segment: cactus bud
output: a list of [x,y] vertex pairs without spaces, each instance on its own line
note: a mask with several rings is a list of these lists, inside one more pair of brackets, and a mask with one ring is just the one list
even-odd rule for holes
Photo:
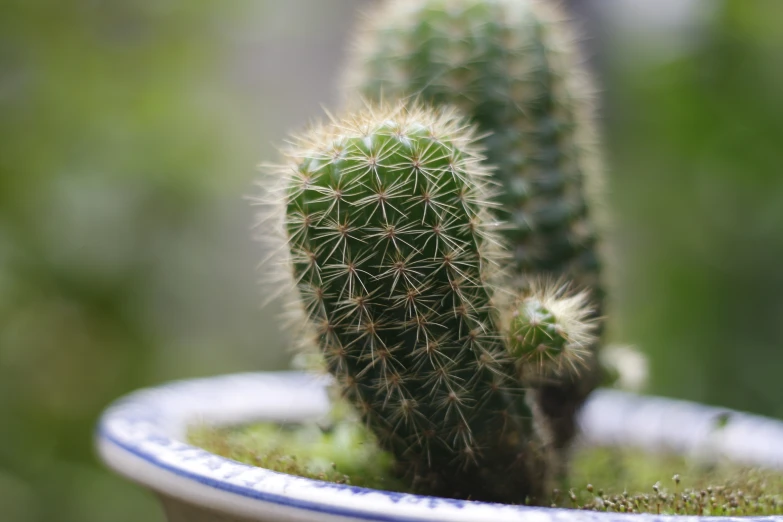
[[593,311],[590,305],[589,297],[586,292],[568,294],[568,286],[548,284],[534,284],[526,295],[518,300],[511,314],[507,333],[509,351],[518,362],[523,378],[544,378],[562,375],[566,373],[574,375],[588,366],[588,361],[592,356],[589,346],[595,341],[595,321],[590,319]]

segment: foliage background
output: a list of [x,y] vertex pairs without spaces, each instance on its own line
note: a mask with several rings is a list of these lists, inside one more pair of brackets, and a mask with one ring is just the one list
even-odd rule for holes
[[[139,387],[184,377],[287,367],[286,339],[277,332],[274,307],[261,310],[255,268],[264,253],[249,239],[252,210],[242,196],[251,193],[256,163],[274,156],[273,144],[336,101],[334,85],[357,0],[240,0],[228,3],[175,0],[7,0],[0,4],[0,507],[2,520],[82,522],[160,521],[162,516],[152,496],[101,469],[91,447],[92,428],[101,409],[117,396]],[[783,365],[783,171],[783,106],[778,102],[783,85],[783,3],[773,0],[613,0],[573,1],[588,55],[602,84],[602,111],[608,151],[610,206],[616,217],[611,239],[612,339],[639,346],[651,359],[650,392],[699,400],[783,417],[778,375]]]

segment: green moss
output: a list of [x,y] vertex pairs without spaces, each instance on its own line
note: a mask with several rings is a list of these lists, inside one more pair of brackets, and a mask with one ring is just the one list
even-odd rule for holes
[[[713,464],[672,455],[646,454],[635,450],[593,448],[576,451],[569,485],[552,492],[551,506],[612,512],[739,516],[748,515],[783,515],[783,475],[765,470],[744,468],[727,463]],[[407,491],[405,484],[394,477],[393,461],[389,455],[378,448],[371,434],[360,423],[343,421],[321,426],[316,424],[294,425],[261,424],[226,428],[199,426],[190,430],[188,441],[211,452],[243,463],[310,478],[392,491]]]
[[703,460],[663,454],[646,454],[635,450],[608,448],[577,451],[570,480],[572,488],[568,491],[554,495],[553,502],[559,506],[606,511],[701,515],[725,515],[730,516],[783,514],[783,475],[775,471],[746,468],[726,462],[710,463]]
[[342,422],[323,424],[284,425],[267,423],[225,428],[196,426],[187,433],[189,442],[216,454],[247,464],[309,478],[377,489],[405,491],[404,483],[395,478],[392,472],[393,460],[391,455],[381,450],[369,430],[359,422]]

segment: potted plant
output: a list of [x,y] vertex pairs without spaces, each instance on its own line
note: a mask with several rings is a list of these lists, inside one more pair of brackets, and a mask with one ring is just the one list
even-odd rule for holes
[[[297,477],[234,462],[185,443],[186,428],[197,422],[232,424],[257,420],[291,423],[320,417],[328,410],[325,380],[302,374],[258,374],[182,383],[136,394],[108,410],[99,428],[100,453],[110,466],[161,493],[170,520],[520,520],[527,517],[586,518],[595,514],[525,505],[547,505],[557,484],[567,484],[570,453],[580,420],[588,440],[603,443],[653,443],[681,451],[699,448],[725,449],[733,458],[757,464],[783,461],[773,442],[783,433],[781,424],[740,415],[716,433],[714,426],[726,415],[711,409],[603,392],[585,402],[602,379],[598,356],[604,312],[594,209],[600,193],[600,167],[590,115],[591,91],[561,16],[548,2],[509,0],[399,0],[382,4],[365,22],[347,71],[345,112],[293,139],[263,181],[261,230],[275,258],[268,263],[275,278],[292,291],[293,325],[300,326],[303,347],[313,347],[331,376],[330,384],[357,413],[376,444],[394,458],[393,474],[413,493],[389,492]],[[697,430],[674,430],[671,421],[678,417]]]

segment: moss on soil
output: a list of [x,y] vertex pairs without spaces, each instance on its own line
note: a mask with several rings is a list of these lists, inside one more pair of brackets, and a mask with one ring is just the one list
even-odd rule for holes
[[[764,470],[743,468],[727,463],[713,463],[669,455],[651,455],[632,450],[593,448],[577,450],[575,456],[569,485],[554,491],[546,504],[550,506],[613,512],[743,516],[783,514],[783,474]],[[295,425],[262,424],[225,428],[202,426],[192,428],[189,433],[190,442],[211,452],[243,463],[310,478],[392,491],[407,491],[406,485],[393,476],[391,457],[377,448],[372,436],[361,424],[353,422],[336,422],[327,426],[315,424]]]

